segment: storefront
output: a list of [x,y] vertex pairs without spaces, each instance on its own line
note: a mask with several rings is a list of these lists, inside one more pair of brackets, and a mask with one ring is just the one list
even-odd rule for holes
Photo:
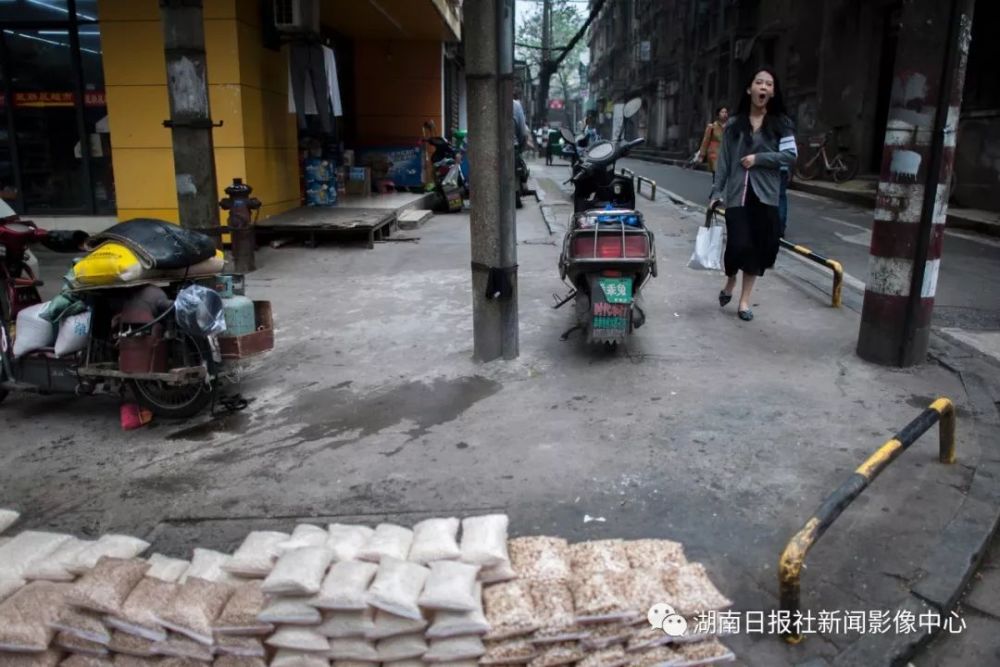
[[114,213],[116,206],[108,119],[105,100],[100,26],[97,20],[97,0],[8,0],[0,3],[0,162],[0,196],[18,212],[33,214],[79,214]]
[[[319,145],[339,155],[343,148],[356,149],[359,158],[370,148],[419,145],[425,123],[433,123],[438,132],[463,125],[464,111],[456,99],[464,98],[456,48],[461,28],[459,3],[455,0],[382,0],[378,3],[326,0],[316,3],[316,22],[306,34],[280,32],[271,0],[202,0],[210,102],[218,193],[238,176],[251,184],[263,204],[262,219],[303,205],[302,159]],[[169,109],[161,11],[157,0],[0,0],[0,196],[18,212],[30,215],[115,215],[120,219],[144,216],[178,221],[171,132],[164,125]],[[297,121],[289,77],[301,75],[301,63],[289,55],[297,45],[318,43],[334,48],[343,103],[332,129]]]

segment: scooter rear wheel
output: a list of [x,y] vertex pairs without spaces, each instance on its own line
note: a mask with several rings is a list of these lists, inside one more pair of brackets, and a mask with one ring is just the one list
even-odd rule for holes
[[132,380],[131,385],[134,396],[140,405],[148,409],[156,416],[171,419],[180,419],[194,417],[209,406],[214,394],[214,387],[208,386],[203,381],[193,385],[179,386],[171,386],[158,381],[140,380]]
[[[151,411],[154,415],[165,418],[176,419],[190,418],[198,414],[212,403],[216,388],[214,383],[201,381],[186,385],[171,385],[160,381],[150,380],[131,380],[130,384],[134,395],[138,403]],[[183,342],[177,341],[172,348],[171,361],[174,365],[191,366],[198,365],[204,362],[206,352],[194,339],[184,336]]]

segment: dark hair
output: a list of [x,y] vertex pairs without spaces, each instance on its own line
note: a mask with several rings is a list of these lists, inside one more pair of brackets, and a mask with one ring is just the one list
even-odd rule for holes
[[728,105],[722,105],[718,107],[717,107],[714,115],[717,117],[721,111],[721,110],[726,109],[728,110]]
[[730,131],[742,135],[744,141],[748,143],[751,141],[752,129],[750,123],[751,95],[745,91],[751,87],[758,73],[767,72],[774,80],[774,93],[767,105],[767,112],[762,129],[768,137],[776,140],[789,121],[778,76],[773,67],[765,65],[754,69],[741,94],[734,121],[729,125]]

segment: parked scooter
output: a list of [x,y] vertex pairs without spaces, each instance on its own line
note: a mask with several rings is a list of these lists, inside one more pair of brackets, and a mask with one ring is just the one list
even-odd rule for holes
[[430,159],[433,169],[435,189],[439,196],[438,208],[443,211],[453,212],[462,210],[464,200],[469,198],[469,190],[466,178],[461,168],[462,155],[448,140],[440,136],[434,136],[427,139],[427,143],[433,148]]
[[[645,227],[642,213],[635,209],[635,192],[632,180],[615,173],[615,162],[646,140],[622,141],[624,127],[616,141],[599,141],[586,148],[569,181],[574,185],[574,210],[570,227],[565,236],[559,262],[560,277],[572,285],[570,293],[557,301],[556,309],[573,300],[577,322],[561,336],[565,341],[574,330],[584,331],[588,343],[604,344],[609,350],[626,341],[631,332],[645,323],[645,314],[638,302],[643,287],[650,277],[657,276],[654,234]],[[626,103],[624,111],[626,119],[634,116],[641,107],[641,99],[637,98]]]
[[[194,279],[152,281],[144,280],[118,285],[76,289],[72,294],[83,302],[90,314],[83,348],[60,357],[52,347],[44,347],[15,357],[16,334],[14,325],[20,312],[43,302],[37,287],[43,285],[25,259],[29,245],[40,243],[54,250],[78,253],[86,233],[47,232],[29,221],[22,220],[0,201],[0,315],[0,402],[14,389],[42,394],[63,393],[86,395],[97,393],[121,394],[130,389],[138,403],[157,416],[179,418],[195,416],[213,401],[223,376],[225,348],[220,352],[219,339],[196,330],[206,320],[200,309],[189,311],[193,318],[176,317],[176,299],[183,288],[196,283],[205,285],[204,294],[211,296],[220,314],[223,302],[216,291],[219,276],[207,275]],[[273,346],[273,336],[261,346],[261,334],[272,335],[267,330],[239,338],[245,346],[251,337],[261,352]],[[238,349],[235,358],[246,356]]]
[[566,128],[559,128],[564,140],[562,153],[570,162],[571,171],[574,171],[584,152],[589,145],[590,141],[588,134],[584,132],[574,135],[571,131]]

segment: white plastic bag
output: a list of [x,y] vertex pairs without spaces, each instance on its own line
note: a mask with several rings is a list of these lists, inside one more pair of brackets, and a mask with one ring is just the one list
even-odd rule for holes
[[358,554],[374,533],[373,529],[367,526],[360,525],[330,524],[328,528],[328,539],[327,546],[332,551],[335,562],[347,561],[356,559]]
[[247,535],[240,547],[235,551],[230,559],[222,565],[223,569],[229,573],[245,577],[263,578],[267,576],[273,568],[275,562],[282,552],[279,544],[289,539],[289,534],[271,531],[253,531]]
[[75,580],[75,575],[69,571],[69,567],[80,553],[95,542],[82,540],[71,537],[56,548],[53,552],[31,564],[23,573],[25,578],[29,580],[70,581]]
[[405,560],[408,556],[413,539],[413,530],[392,524],[380,524],[376,528],[374,533],[357,556],[359,559],[379,563],[385,556],[401,560]]
[[81,574],[94,567],[102,556],[125,559],[133,558],[137,556],[149,546],[148,542],[131,536],[112,534],[106,534],[80,552],[71,564],[66,569],[75,574]]
[[301,625],[310,626],[319,624],[322,619],[321,611],[310,604],[310,597],[288,597],[280,596],[271,598],[257,615],[257,620],[264,623],[291,625]]
[[416,524],[413,529],[413,538],[408,560],[422,564],[426,564],[436,561],[457,559],[462,554],[456,541],[460,521],[456,518],[434,518],[422,521]]
[[330,641],[330,650],[327,657],[337,660],[346,660],[379,663],[379,656],[374,643],[363,639],[351,638],[347,639],[335,639]]
[[481,597],[482,584],[477,584],[475,595],[477,602],[475,610],[465,612],[439,611],[434,614],[433,622],[427,630],[426,635],[428,639],[438,639],[466,635],[482,635],[487,633],[490,628],[482,608]]
[[61,357],[83,350],[86,346],[90,335],[91,317],[91,310],[67,317],[60,321],[58,333],[54,345],[54,351],[57,357]]
[[379,662],[388,663],[402,660],[413,659],[422,657],[428,648],[426,641],[421,634],[410,634],[384,639],[379,641],[376,646]]
[[183,584],[190,578],[198,578],[210,581],[229,583],[233,583],[234,579],[222,568],[230,559],[229,555],[209,549],[194,548],[191,563],[179,581]]
[[689,268],[700,270],[722,271],[722,261],[724,246],[724,240],[723,236],[725,228],[724,224],[715,223],[715,216],[711,210],[706,217],[706,224],[699,227],[696,238],[694,251],[688,263]]
[[0,509],[0,533],[2,533],[17,521],[20,516],[20,513],[16,511],[7,509]]
[[56,336],[56,330],[52,323],[42,317],[42,313],[49,307],[49,301],[26,308],[18,313],[16,321],[16,334],[13,349],[14,357],[20,357],[30,352],[52,345]]
[[368,592],[368,603],[382,610],[417,621],[423,617],[418,604],[418,599],[430,571],[423,566],[389,557],[384,557],[381,562],[375,579]]
[[17,579],[22,579],[25,572],[32,566],[51,554],[63,544],[72,539],[70,535],[37,531],[23,531],[0,547],[0,578]]
[[332,559],[332,554],[324,547],[304,547],[287,552],[281,556],[268,576],[263,582],[262,589],[266,594],[313,595],[319,592],[325,572]]
[[488,568],[500,565],[509,561],[507,549],[507,534],[509,522],[507,515],[499,514],[464,518],[462,522],[461,561]]
[[294,626],[284,626],[278,628],[272,635],[265,640],[266,644],[278,648],[284,648],[299,651],[321,652],[326,654],[330,649],[330,641],[321,635],[313,629]]
[[479,637],[471,636],[438,639],[431,642],[428,650],[423,657],[425,662],[435,663],[474,659],[481,657],[486,652],[483,642]]
[[427,627],[428,622],[425,618],[415,619],[404,618],[378,609],[375,614],[374,627],[373,631],[368,635],[370,639],[376,640],[406,634],[422,632]]
[[320,591],[310,603],[315,606],[324,609],[341,610],[364,610],[367,606],[367,590],[379,567],[373,563],[358,561],[342,561],[336,563],[331,567],[322,584]]
[[279,649],[275,654],[270,663],[270,667],[329,667],[329,659],[323,654],[285,649]]
[[178,559],[168,557],[158,553],[154,553],[147,560],[151,568],[147,571],[146,576],[168,582],[179,582],[184,576],[190,565],[189,561]]
[[428,609],[466,612],[475,610],[481,603],[477,595],[476,577],[479,570],[478,566],[459,562],[447,561],[439,561],[431,564],[430,572],[418,602],[421,607]]
[[318,526],[310,524],[298,524],[293,531],[291,535],[276,545],[281,553],[305,547],[321,547],[326,545],[329,535],[327,531]]
[[374,613],[371,607],[358,611],[334,611],[324,614],[323,621],[315,630],[326,637],[337,639],[355,637],[368,638],[374,630]]

